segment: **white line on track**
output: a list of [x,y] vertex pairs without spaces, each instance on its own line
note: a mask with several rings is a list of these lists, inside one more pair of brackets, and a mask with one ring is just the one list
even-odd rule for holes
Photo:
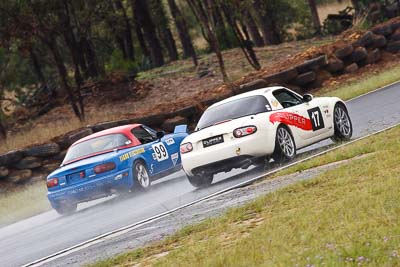
[[[182,209],[215,197],[232,190],[238,188],[251,184],[267,176],[278,172],[285,169],[289,168],[298,164],[346,146],[354,143],[369,137],[391,129],[400,125],[400,122],[394,125],[364,136],[342,144],[329,149],[307,157],[276,169],[267,172],[243,182],[221,190],[209,195],[170,210],[132,224],[120,228],[103,234],[60,251],[27,264],[23,265],[23,267],[33,266],[36,267],[52,261],[56,259],[104,241],[105,240],[122,235],[139,227],[165,217],[172,213]],[[397,84],[400,85],[400,82],[395,82],[390,84],[349,100],[347,102],[354,100],[358,98],[392,86]]]

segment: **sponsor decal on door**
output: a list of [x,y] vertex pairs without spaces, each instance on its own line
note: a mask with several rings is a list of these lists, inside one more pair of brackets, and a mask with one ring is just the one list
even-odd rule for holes
[[312,123],[311,123],[310,119],[309,119],[297,114],[288,112],[277,112],[275,113],[270,115],[269,119],[272,124],[273,122],[273,124],[277,122],[284,123],[284,124],[294,126],[301,129],[308,131],[313,129]]

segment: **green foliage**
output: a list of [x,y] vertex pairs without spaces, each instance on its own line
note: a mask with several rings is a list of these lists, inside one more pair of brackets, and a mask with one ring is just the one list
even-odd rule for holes
[[9,90],[19,90],[23,87],[37,82],[37,78],[34,76],[33,71],[28,58],[22,56],[19,52],[16,47],[12,47],[6,51],[4,48],[0,48],[0,86],[2,89],[6,88]]
[[138,57],[138,59],[134,61],[124,59],[121,51],[119,50],[114,50],[109,58],[107,63],[106,64],[106,71],[109,72],[120,71],[132,73],[137,73],[139,72],[148,70],[152,68],[152,65],[149,59],[143,56]]
[[271,17],[275,25],[273,25],[276,31],[278,31],[282,41],[297,39],[303,39],[311,37],[313,34],[313,30],[311,20],[311,16],[310,9],[306,1],[292,0],[282,0],[280,1],[263,1],[263,9],[262,11],[264,15]]
[[124,59],[120,50],[114,50],[110,58],[108,63],[106,63],[106,70],[107,72],[118,71],[122,71],[129,72],[133,71],[137,72],[137,68],[138,68],[136,63],[132,61]]
[[221,27],[217,27],[216,30],[217,37],[220,47],[221,50],[232,49],[230,48],[238,47],[239,45],[239,43],[236,37],[232,28],[230,27],[225,27],[225,29],[224,29]]

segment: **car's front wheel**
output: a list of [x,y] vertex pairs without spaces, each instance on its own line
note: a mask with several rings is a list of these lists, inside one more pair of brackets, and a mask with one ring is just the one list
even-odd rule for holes
[[136,161],[133,168],[134,187],[140,191],[144,191],[148,190],[151,184],[151,181],[149,173],[144,163],[140,161]]
[[280,126],[279,126],[276,133],[275,148],[274,152],[272,156],[275,162],[280,163],[286,162],[292,160],[295,156],[296,152],[296,148],[294,140],[292,135],[288,128],[282,125]]
[[343,104],[339,103],[337,103],[334,108],[334,135],[332,138],[333,141],[337,142],[350,140],[353,131],[352,127],[352,123],[349,115],[347,110]]
[[198,188],[203,188],[208,186],[211,185],[211,184],[213,180],[213,176],[212,174],[209,174],[205,175],[195,175],[193,176],[187,175],[187,177],[191,185]]
[[60,215],[69,215],[73,213],[77,210],[77,203],[61,203],[56,206],[55,209]]

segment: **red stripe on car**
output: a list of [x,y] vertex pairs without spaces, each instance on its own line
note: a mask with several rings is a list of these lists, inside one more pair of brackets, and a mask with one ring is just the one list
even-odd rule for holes
[[273,122],[273,124],[277,122],[283,123],[287,125],[291,125],[304,130],[312,130],[312,127],[311,120],[300,115],[294,113],[286,112],[277,112],[275,113],[270,115],[269,119],[272,124]]

